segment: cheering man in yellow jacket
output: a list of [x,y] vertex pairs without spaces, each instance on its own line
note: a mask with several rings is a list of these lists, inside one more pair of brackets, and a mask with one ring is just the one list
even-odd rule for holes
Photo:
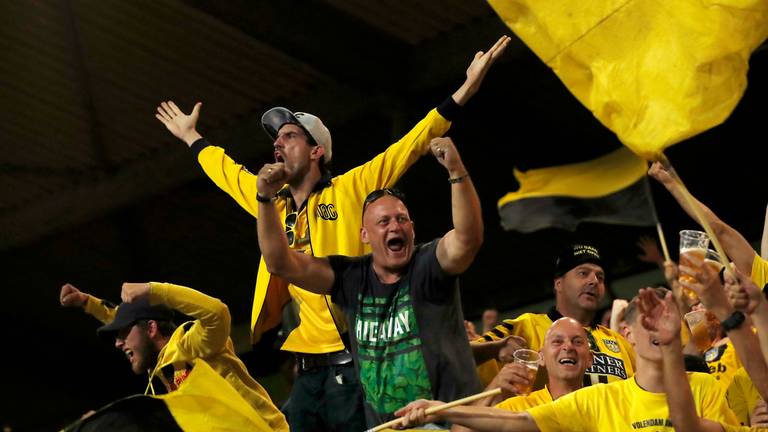
[[[437,108],[433,110],[400,140],[366,163],[336,177],[331,177],[325,166],[332,158],[331,134],[319,118],[311,114],[291,111],[282,107],[272,108],[263,115],[262,124],[274,143],[275,162],[284,163],[286,184],[277,195],[275,203],[292,249],[319,257],[334,255],[360,256],[369,251],[359,238],[363,200],[370,191],[393,186],[411,165],[427,152],[430,141],[447,131],[456,112],[476,93],[492,63],[502,54],[510,39],[504,35],[486,53],[478,52],[469,66],[466,80],[455,93]],[[352,366],[352,357],[345,343],[346,331],[343,316],[328,296],[312,293],[269,273],[262,258],[259,265],[251,319],[252,341],[257,342],[263,332],[280,324],[282,308],[293,298],[298,308],[299,325],[290,332],[281,349],[295,353],[299,372],[294,384],[287,410],[288,419],[293,431],[364,429],[362,395],[358,379]],[[172,101],[161,103],[156,116],[173,134],[191,147],[207,176],[255,218],[259,218],[257,177],[228,157],[222,148],[210,145],[195,129],[201,105],[197,104],[190,115],[185,115]]]
[[[83,292],[68,283],[63,286],[60,295],[61,305],[69,307],[82,307],[85,311],[105,324],[97,330],[100,336],[114,338],[115,347],[124,352],[135,374],[149,373],[149,381],[146,393],[155,393],[154,380],[160,381],[167,391],[174,391],[180,387],[192,371],[195,361],[203,360],[232,386],[266,423],[271,431],[289,431],[284,415],[274,405],[264,388],[251,377],[241,360],[235,354],[230,334],[230,316],[227,306],[219,300],[192,289],[167,283],[124,283],[122,289],[123,303],[117,307]],[[176,327],[172,320],[173,314],[172,309],[197,319]]]

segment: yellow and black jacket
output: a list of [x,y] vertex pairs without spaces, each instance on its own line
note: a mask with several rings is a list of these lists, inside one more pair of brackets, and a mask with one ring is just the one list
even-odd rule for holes
[[[374,190],[393,186],[412,164],[428,151],[430,140],[443,135],[452,123],[448,120],[460,107],[449,97],[440,107],[432,110],[402,138],[368,162],[336,177],[325,177],[317,185],[300,209],[292,208],[292,199],[286,186],[277,196],[276,206],[283,220],[287,214],[297,210],[296,237],[306,240],[300,250],[321,258],[330,255],[359,256],[371,252],[360,240],[362,205],[367,194]],[[346,329],[340,309],[332,305],[330,297],[311,293],[270,274],[262,257],[259,264],[251,318],[252,342],[258,342],[263,331],[273,328],[282,321],[282,308],[293,298],[298,308],[299,324],[288,336],[281,349],[301,353],[327,353],[345,349],[340,334]],[[227,156],[222,148],[214,146],[202,139],[192,144],[192,150],[198,152],[198,161],[209,178],[254,217],[258,219],[257,177]]]
[[[160,378],[169,387],[173,389],[179,387],[189,374],[198,359],[203,359],[211,368],[228,382],[253,408],[260,417],[275,431],[289,431],[288,426],[283,415],[272,402],[268,394],[261,385],[251,377],[242,361],[236,356],[230,334],[231,319],[227,306],[219,300],[192,289],[167,283],[159,283],[151,282],[150,304],[161,304],[197,319],[179,326],[171,336],[169,341],[160,352],[155,370],[150,374],[146,393],[154,393],[153,378]],[[117,309],[90,295],[84,310],[105,324],[113,321]]]

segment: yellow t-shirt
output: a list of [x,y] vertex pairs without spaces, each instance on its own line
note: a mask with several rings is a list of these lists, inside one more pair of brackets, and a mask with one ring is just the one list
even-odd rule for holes
[[752,382],[745,369],[742,367],[733,374],[732,380],[727,390],[726,397],[730,407],[742,425],[749,425],[751,414],[755,407],[757,402],[760,398],[759,394]]
[[752,266],[751,277],[752,281],[756,284],[758,288],[763,289],[768,282],[768,261],[762,258],[756,253]]
[[506,399],[495,406],[497,408],[515,412],[525,411],[536,406],[552,402],[552,398],[546,386],[545,388],[535,391],[527,395],[521,396],[516,396]]
[[[584,386],[599,383],[606,383],[626,379],[634,374],[635,362],[635,356],[633,348],[622,336],[608,328],[601,325],[597,325],[593,327],[585,327],[589,336],[590,348],[594,357],[593,364],[586,372]],[[528,343],[528,348],[539,351],[543,345],[546,332],[554,321],[562,316],[555,311],[548,314],[525,313],[514,319],[507,319],[490,331],[484,334],[478,341],[493,341],[512,335],[523,337]],[[501,366],[497,360],[491,360],[478,366],[478,372],[485,387],[499,371]],[[541,389],[546,382],[540,373],[535,385],[535,389]],[[545,372],[544,368],[540,368],[540,372]]]
[[[647,392],[639,387],[634,378],[603,385],[590,386],[566,395],[551,403],[532,408],[528,410],[541,432],[558,431],[580,432],[594,431],[623,431],[672,432],[674,429],[669,418],[669,412],[665,394]],[[689,379],[698,415],[717,422],[738,425],[737,419],[725,402],[724,391],[714,378],[702,373],[688,373]]]
[[712,347],[704,353],[704,357],[710,369],[710,374],[719,381],[723,388],[727,390],[735,373],[742,365],[733,345],[728,339],[728,343]]

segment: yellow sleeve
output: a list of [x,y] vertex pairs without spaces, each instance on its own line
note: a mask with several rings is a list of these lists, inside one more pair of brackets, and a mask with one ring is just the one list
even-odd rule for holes
[[752,267],[751,276],[752,281],[756,284],[758,288],[763,289],[768,281],[768,261],[762,258],[756,253],[754,258]]
[[742,378],[741,375],[740,370],[734,376],[726,392],[726,398],[730,408],[736,416],[741,425],[749,425],[750,421],[749,419],[751,411],[749,410],[745,394],[740,382]]
[[406,171],[423,155],[428,151],[430,141],[434,138],[440,137],[450,128],[451,122],[438,113],[437,109],[433,109],[402,138],[368,162],[349,171],[337,178],[352,187],[356,196],[365,196],[374,190],[393,186]]
[[85,307],[85,312],[92,316],[104,324],[107,324],[113,321],[116,315],[117,307],[113,306],[107,302],[88,294],[88,296]]
[[217,186],[232,197],[239,205],[253,216],[258,218],[258,204],[256,200],[257,188],[257,176],[248,171],[244,166],[237,163],[227,156],[223,149],[216,146],[208,145],[199,152],[198,161],[206,174]]
[[223,302],[193,289],[168,283],[150,282],[150,304],[163,304],[187,315],[196,318],[194,325],[188,330],[179,344],[180,349],[194,357],[206,358],[211,355],[219,353],[225,346],[230,334],[231,324],[231,317],[227,307]]
[[697,384],[697,391],[703,393],[695,397],[700,404],[700,409],[699,413],[701,417],[724,424],[739,425],[739,421],[727,403],[725,391],[715,378],[703,373],[692,373],[690,379],[699,381]]

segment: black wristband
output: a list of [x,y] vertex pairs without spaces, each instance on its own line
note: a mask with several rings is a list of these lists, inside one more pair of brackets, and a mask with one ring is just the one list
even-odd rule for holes
[[466,174],[453,178],[449,178],[448,181],[450,184],[454,184],[463,182],[465,179],[469,177],[469,174],[468,173],[464,173]]
[[722,328],[725,333],[727,333],[731,330],[737,329],[742,325],[745,320],[745,315],[740,311],[734,311],[730,316],[723,321],[721,323]]
[[264,203],[268,203],[272,201],[272,198],[263,196],[259,193],[257,192],[256,196],[256,200],[259,202]]

